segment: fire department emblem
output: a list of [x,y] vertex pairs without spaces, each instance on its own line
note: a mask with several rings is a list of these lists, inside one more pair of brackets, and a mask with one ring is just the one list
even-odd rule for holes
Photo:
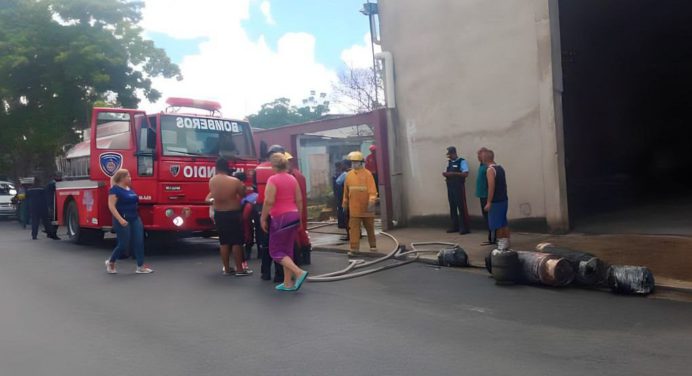
[[123,156],[118,153],[108,152],[100,155],[99,159],[99,163],[100,167],[104,174],[109,176],[113,176],[122,166],[123,162]]
[[180,165],[171,165],[170,168],[171,175],[174,177],[177,177],[180,171]]

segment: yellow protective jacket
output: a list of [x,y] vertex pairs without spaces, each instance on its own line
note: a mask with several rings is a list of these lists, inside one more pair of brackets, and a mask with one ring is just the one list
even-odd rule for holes
[[372,173],[363,167],[362,169],[352,169],[346,176],[344,186],[343,207],[348,208],[350,217],[375,217],[375,211],[374,209],[377,198],[377,191]]

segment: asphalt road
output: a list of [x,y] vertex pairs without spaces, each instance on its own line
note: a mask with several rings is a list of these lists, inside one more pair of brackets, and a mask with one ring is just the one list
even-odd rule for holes
[[[106,275],[103,265],[113,241],[90,247],[42,239],[35,241],[15,223],[0,222],[0,375],[168,375],[624,375],[689,375],[692,368],[692,304],[665,300],[615,296],[608,293],[572,289],[560,290],[524,286],[498,287],[485,274],[414,264],[353,280],[331,283],[307,283],[299,293],[280,293],[257,275],[247,278],[223,277],[220,272],[215,245],[211,240],[186,241],[174,249],[148,250],[148,261],[157,271],[151,275],[135,275],[133,261],[122,262],[117,275]],[[346,265],[345,255],[321,253],[313,255],[312,272],[330,272]]]

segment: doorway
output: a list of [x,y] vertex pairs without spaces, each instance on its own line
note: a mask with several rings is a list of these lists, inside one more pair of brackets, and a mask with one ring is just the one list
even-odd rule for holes
[[559,0],[560,38],[562,52],[564,141],[570,220],[575,231],[594,233],[640,233],[692,235],[692,101],[692,2],[681,0]]

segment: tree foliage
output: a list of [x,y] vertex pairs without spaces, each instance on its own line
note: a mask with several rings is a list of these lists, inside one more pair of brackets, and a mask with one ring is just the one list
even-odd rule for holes
[[150,78],[158,76],[182,78],[178,67],[172,63],[164,51],[142,37],[142,31],[138,24],[141,19],[142,2],[125,0],[3,0],[0,10],[0,130],[0,170],[9,168],[12,175],[29,173],[32,168],[39,167],[51,170],[53,157],[63,143],[73,141],[74,135],[72,129],[85,127],[92,104],[99,100],[116,103],[125,107],[137,107],[139,93],[150,100],[157,100],[161,95],[153,86]]
[[383,107],[384,97],[383,81],[373,68],[354,68],[350,67],[338,73],[338,81],[333,86],[333,95],[335,99],[341,106],[354,113],[362,113],[371,111]]
[[271,102],[263,104],[260,110],[255,114],[248,116],[250,123],[253,127],[269,129],[291,124],[297,124],[321,119],[325,114],[329,112],[329,103],[325,101],[318,103],[313,100],[307,99],[303,101],[303,107],[292,106],[289,98],[278,98]]

